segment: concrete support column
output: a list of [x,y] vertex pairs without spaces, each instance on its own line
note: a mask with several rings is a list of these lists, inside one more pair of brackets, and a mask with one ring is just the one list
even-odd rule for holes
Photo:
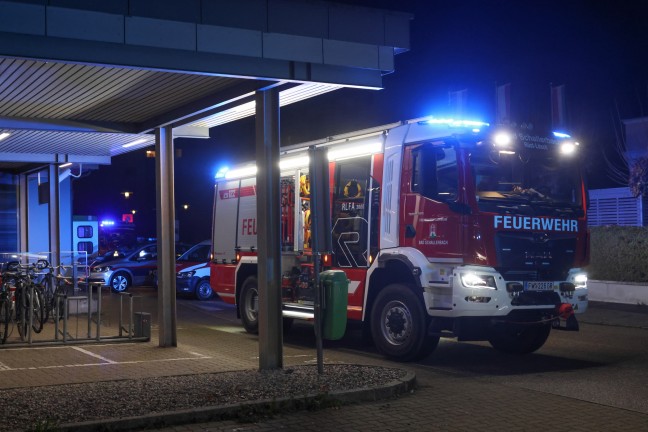
[[61,261],[60,247],[61,243],[60,230],[60,200],[59,177],[59,170],[58,165],[50,164],[48,169],[49,189],[49,204],[48,208],[49,214],[49,238],[50,236],[49,246],[51,254],[49,260],[52,266],[57,267]]
[[156,128],[156,197],[157,231],[157,259],[159,347],[177,347],[176,285],[175,270],[175,210],[174,187],[174,150],[172,128]]
[[256,92],[256,145],[257,179],[257,206],[258,274],[259,304],[258,314],[259,330],[259,370],[279,369],[283,367],[283,357],[281,279],[280,209],[279,130],[279,92],[275,88]]

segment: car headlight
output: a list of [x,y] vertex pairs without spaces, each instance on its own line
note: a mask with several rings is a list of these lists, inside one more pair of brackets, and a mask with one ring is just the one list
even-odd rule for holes
[[92,269],[92,272],[97,272],[101,273],[106,272],[111,270],[111,266],[97,266]]
[[574,276],[574,284],[576,288],[582,288],[586,287],[587,283],[587,276],[585,273],[581,273]]
[[464,287],[471,288],[485,288],[496,289],[496,285],[494,276],[490,275],[479,274],[473,273],[461,273],[461,281]]
[[181,272],[180,272],[176,275],[178,275],[178,278],[190,278],[194,276],[195,275],[195,271],[191,270],[193,271]]

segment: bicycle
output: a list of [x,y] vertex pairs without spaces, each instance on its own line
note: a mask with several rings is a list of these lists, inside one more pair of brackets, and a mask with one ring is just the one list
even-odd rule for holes
[[[64,303],[63,296],[69,294],[69,290],[73,287],[72,277],[67,277],[62,274],[65,270],[65,266],[61,265],[55,267],[51,266],[47,260],[38,260],[36,264],[39,269],[48,271],[42,271],[38,273],[39,281],[43,288],[45,311],[44,321],[47,322],[51,314],[55,322],[57,318],[60,320],[63,318],[63,309]],[[54,311],[58,308],[58,316],[54,318]]]
[[0,344],[4,344],[9,336],[9,323],[11,322],[12,306],[12,293],[10,289],[8,284],[4,281],[0,281]]
[[7,263],[7,269],[3,274],[3,279],[15,287],[14,314],[14,321],[17,327],[21,340],[25,340],[29,335],[29,325],[35,333],[41,333],[45,320],[45,299],[42,285],[34,282],[33,279],[38,268],[37,264],[32,264],[22,265],[16,261]]

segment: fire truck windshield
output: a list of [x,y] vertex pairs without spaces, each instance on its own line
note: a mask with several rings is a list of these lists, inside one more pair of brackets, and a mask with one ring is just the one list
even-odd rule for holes
[[471,153],[471,163],[475,190],[480,210],[485,211],[498,211],[493,207],[504,203],[508,205],[527,205],[542,214],[548,210],[559,208],[571,211],[582,209],[581,179],[579,171],[573,159],[560,157],[546,152],[530,152],[522,154],[510,152],[478,151]]

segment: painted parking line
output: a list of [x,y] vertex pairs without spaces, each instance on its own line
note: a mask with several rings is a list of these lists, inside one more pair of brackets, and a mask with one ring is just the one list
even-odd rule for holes
[[96,354],[82,348],[76,346],[72,346],[71,348],[83,353],[92,357],[94,357],[103,361],[110,364],[115,364],[116,362],[109,359],[100,355]]
[[[189,352],[190,357],[178,357],[154,359],[117,361],[77,346],[69,346],[67,347],[55,347],[21,348],[13,350],[8,349],[0,353],[7,354],[14,352],[31,350],[31,353],[44,350],[63,349],[70,349],[77,353],[82,354],[82,356],[68,363],[63,358],[60,364],[44,364],[28,366],[24,366],[24,359],[13,358],[14,362],[22,365],[21,366],[11,365],[12,362],[7,359],[0,363],[0,373],[7,371],[14,371],[35,370],[88,367],[143,364],[150,363],[157,363],[204,360],[213,358],[196,352]],[[83,355],[99,361],[89,362],[84,362]]]

